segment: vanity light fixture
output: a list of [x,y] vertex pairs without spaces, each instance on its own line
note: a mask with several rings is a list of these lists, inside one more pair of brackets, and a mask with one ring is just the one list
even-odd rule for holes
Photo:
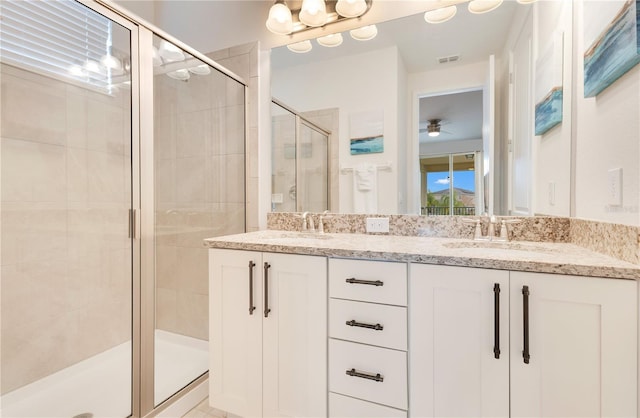
[[287,45],[287,48],[291,51],[297,53],[304,53],[308,52],[312,50],[312,45],[310,41],[308,40],[304,40],[306,41],[303,41],[292,44]]
[[316,39],[318,43],[322,46],[327,47],[336,47],[342,44],[343,42],[343,38],[341,33],[337,33],[335,34],[330,34]]
[[299,13],[299,20],[304,24],[310,27],[319,27],[324,25],[327,21],[327,17],[326,5],[324,0],[303,0],[301,9]]
[[468,8],[469,12],[476,14],[480,14],[489,12],[496,9],[498,7],[503,3],[503,0],[471,0],[468,4]]
[[363,27],[351,30],[350,34],[353,39],[360,41],[366,41],[375,38],[378,32],[376,25],[369,25]]
[[276,0],[270,9],[268,18],[266,22],[266,26],[271,32],[282,35],[288,35],[342,21],[349,19],[361,17],[370,10],[373,0],[303,0],[300,9],[290,9],[287,5],[285,0]]
[[340,15],[347,18],[354,18],[362,15],[367,9],[367,5],[365,0],[338,0],[336,7],[336,12]]
[[455,16],[457,12],[457,7],[454,5],[450,6],[425,12],[424,17],[426,22],[434,24],[443,23],[449,20]]
[[275,4],[270,9],[268,18],[266,22],[266,27],[273,33],[284,35],[291,33],[293,29],[293,23],[291,11],[286,5],[284,0],[277,0]]

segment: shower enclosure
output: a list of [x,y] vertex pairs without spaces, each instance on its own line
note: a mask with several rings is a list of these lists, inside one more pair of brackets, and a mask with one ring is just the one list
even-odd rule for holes
[[208,350],[208,296],[207,259],[202,238],[245,231],[245,83],[234,75],[167,35],[151,29],[102,4],[86,0],[33,1],[3,0],[0,4],[0,99],[0,317],[0,417],[111,417],[144,416],[173,402],[176,393],[188,389],[206,379]]
[[330,209],[329,132],[274,99],[271,106],[272,124],[272,199],[271,211],[276,212],[322,212]]

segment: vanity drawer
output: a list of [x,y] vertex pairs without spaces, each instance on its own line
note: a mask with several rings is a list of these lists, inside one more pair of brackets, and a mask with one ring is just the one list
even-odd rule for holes
[[407,412],[402,410],[396,409],[350,397],[334,393],[329,393],[329,418],[407,418]]
[[395,305],[406,306],[407,300],[407,263],[386,262],[362,260],[338,259],[329,259],[329,288],[331,297],[372,302]]
[[[332,339],[329,342],[329,387],[330,391],[382,404],[401,409],[407,409],[407,356],[405,352]],[[379,374],[382,381],[378,381],[359,376],[348,375],[346,371],[354,371],[363,375],[374,376]]]
[[330,299],[329,306],[329,331],[330,337],[401,350],[407,350],[407,312],[405,307],[401,307],[338,299]]

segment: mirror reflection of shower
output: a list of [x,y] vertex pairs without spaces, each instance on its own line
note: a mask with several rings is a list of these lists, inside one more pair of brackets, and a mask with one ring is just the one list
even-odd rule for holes
[[331,133],[306,117],[297,113],[278,101],[274,100],[271,107],[272,121],[272,185],[271,206],[272,212],[321,212],[331,209],[330,186],[330,168],[329,153]]

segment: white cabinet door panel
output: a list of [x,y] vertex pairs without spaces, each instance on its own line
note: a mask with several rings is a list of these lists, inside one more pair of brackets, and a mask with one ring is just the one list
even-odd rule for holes
[[[637,287],[636,281],[564,276],[534,273],[511,272],[511,396],[513,417],[538,416],[572,416],[635,417],[637,413]],[[528,287],[528,313],[529,363],[525,364],[523,356],[525,332],[523,286]]]
[[[492,270],[445,266],[411,264],[410,269],[409,332],[410,374],[410,417],[506,417],[509,413],[509,341],[508,337],[509,291],[508,272]],[[499,308],[495,311],[495,296],[494,287],[499,284]],[[496,346],[495,314],[499,319],[498,334],[499,340]],[[499,358],[495,358],[494,347],[500,350]]]
[[[262,254],[254,252],[215,249],[209,251],[210,285],[210,389],[210,404],[219,409],[244,417],[257,417],[262,415],[262,387],[261,383],[262,357],[262,322],[260,298],[262,291],[260,267]],[[253,293],[256,310],[250,315],[249,308],[250,291],[249,282],[249,262],[255,263],[253,270]]]
[[262,285],[268,286],[268,300],[262,302],[268,304],[270,311],[267,317],[263,317],[264,352],[263,377],[263,412],[265,417],[324,417],[327,413],[327,259],[323,257],[265,253],[262,260],[271,266],[268,270],[268,281]]

